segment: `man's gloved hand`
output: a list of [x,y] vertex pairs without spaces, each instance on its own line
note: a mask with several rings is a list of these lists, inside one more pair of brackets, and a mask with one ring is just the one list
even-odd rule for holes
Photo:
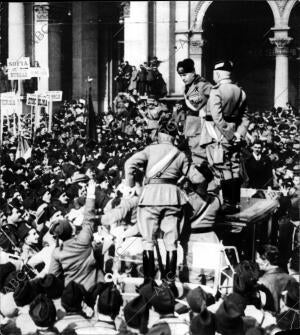
[[135,195],[136,191],[136,187],[123,186],[122,192],[123,194],[123,198],[127,199],[133,197]]

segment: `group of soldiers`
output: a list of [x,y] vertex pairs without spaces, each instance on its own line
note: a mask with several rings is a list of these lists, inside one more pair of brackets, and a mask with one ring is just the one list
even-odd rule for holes
[[[216,63],[214,67],[213,78],[216,84],[214,86],[195,72],[193,59],[185,59],[177,63],[177,72],[185,85],[184,100],[180,105],[180,112],[184,119],[184,134],[189,147],[190,157],[178,149],[175,144],[177,131],[172,125],[172,121],[161,122],[158,131],[156,141],[143,150],[136,153],[125,162],[125,176],[129,194],[133,194],[136,186],[135,177],[141,169],[145,174],[143,191],[140,197],[137,213],[137,222],[139,231],[143,239],[143,264],[145,278],[154,278],[155,274],[154,257],[154,251],[158,228],[163,232],[163,238],[166,250],[166,259],[164,273],[165,279],[171,282],[175,280],[177,264],[177,242],[179,238],[180,232],[187,231],[189,236],[186,240],[185,257],[188,268],[192,262],[191,243],[196,242],[207,242],[218,243],[218,238],[214,231],[214,224],[217,213],[221,210],[225,214],[232,214],[239,211],[240,194],[239,153],[241,144],[246,133],[249,122],[245,93],[239,86],[232,82],[231,75],[233,68],[233,63],[226,60]],[[178,187],[178,180],[185,180],[183,189]],[[199,274],[190,272],[190,277],[196,278]],[[221,189],[222,200],[218,197]],[[214,193],[206,191],[214,189]]]

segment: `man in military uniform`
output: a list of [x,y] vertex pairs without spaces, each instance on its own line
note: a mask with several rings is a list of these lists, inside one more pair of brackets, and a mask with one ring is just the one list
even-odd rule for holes
[[154,260],[154,246],[155,234],[159,228],[164,232],[163,238],[167,253],[165,274],[167,280],[174,279],[176,274],[177,260],[177,249],[178,227],[182,217],[182,208],[187,202],[186,195],[177,187],[177,182],[182,176],[186,176],[193,183],[198,184],[203,182],[205,178],[189,161],[186,155],[174,146],[174,138],[176,135],[177,131],[169,122],[160,126],[158,134],[158,142],[148,146],[143,150],[136,153],[125,162],[125,178],[127,186],[131,188],[135,186],[135,174],[141,166],[145,171],[145,179],[143,191],[141,195],[137,211],[137,225],[143,239],[143,259],[144,277],[154,278],[155,273]]
[[223,212],[229,214],[239,211],[240,193],[240,179],[239,168],[240,160],[239,158],[241,141],[246,134],[249,124],[249,120],[246,102],[246,94],[241,88],[232,82],[231,77],[233,66],[231,62],[227,61],[219,62],[215,65],[213,75],[216,85],[212,87],[207,105],[207,113],[205,119],[205,126],[201,135],[201,146],[206,148],[207,156],[209,162],[213,168],[215,175],[220,182],[223,198]]
[[197,74],[196,74],[193,60],[188,58],[177,63],[177,71],[182,80],[185,85],[184,100],[184,108],[186,112],[186,117],[184,131],[185,136],[188,140],[188,144],[192,155],[192,159],[195,164],[200,166],[206,159],[206,152],[199,145],[201,130],[203,126],[203,118],[206,113],[206,105],[212,85],[204,78]]

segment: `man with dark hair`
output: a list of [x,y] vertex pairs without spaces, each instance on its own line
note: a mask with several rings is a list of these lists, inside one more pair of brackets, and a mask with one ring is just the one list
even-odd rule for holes
[[263,154],[262,153],[262,141],[256,140],[252,146],[252,154],[245,162],[245,166],[249,181],[248,187],[258,189],[267,189],[268,186],[272,186],[273,182],[272,163],[269,157]]
[[192,155],[193,162],[200,166],[202,162],[206,160],[206,155],[205,150],[201,148],[199,144],[201,131],[203,126],[203,117],[206,112],[206,106],[209,96],[210,90],[212,86],[207,80],[196,73],[193,59],[188,58],[177,63],[177,72],[185,85],[184,100],[182,107],[185,111],[186,117],[184,131],[185,136],[188,140],[188,144]]
[[270,292],[272,294],[274,303],[274,310],[277,314],[280,310],[280,297],[282,292],[286,290],[288,282],[295,281],[295,279],[282,270],[279,266],[279,253],[278,248],[272,245],[264,245],[260,254],[261,255],[257,255],[257,260],[256,260],[259,265],[260,269],[264,272],[263,276],[259,278],[259,283],[263,284]]

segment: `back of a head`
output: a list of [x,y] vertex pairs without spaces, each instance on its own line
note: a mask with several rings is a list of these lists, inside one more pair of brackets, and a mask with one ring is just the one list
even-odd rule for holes
[[65,241],[71,238],[73,232],[72,227],[70,223],[67,219],[61,219],[56,221],[52,224],[52,225],[50,229],[50,233],[55,236],[55,237],[60,239],[63,241]]
[[235,271],[233,287],[233,291],[238,293],[243,294],[250,292],[254,289],[259,277],[259,268],[258,264],[252,261],[245,260],[241,262],[235,267]]
[[227,59],[223,59],[225,60],[220,60],[216,62],[214,66],[214,70],[221,71],[232,72],[233,70],[233,62]]
[[151,304],[154,308],[156,312],[163,315],[164,314],[169,314],[174,313],[175,307],[175,297],[172,291],[169,287],[165,285],[161,285],[155,289],[155,291],[151,299]]
[[118,315],[123,302],[122,296],[120,292],[115,285],[110,285],[112,286],[109,286],[105,289],[99,294],[98,304],[97,308],[99,313],[109,316],[113,319]]
[[277,247],[269,244],[265,245],[262,248],[261,256],[266,259],[268,260],[271,265],[279,265],[279,251]]
[[84,298],[86,294],[85,290],[83,286],[73,281],[71,281],[65,288],[62,293],[61,299],[61,303],[63,307],[66,311],[68,313],[80,313],[82,310],[82,303]]
[[54,304],[52,300],[45,295],[41,294],[39,294],[30,305],[29,312],[29,314],[34,323],[39,327],[51,327],[54,325],[56,318],[56,309]]

